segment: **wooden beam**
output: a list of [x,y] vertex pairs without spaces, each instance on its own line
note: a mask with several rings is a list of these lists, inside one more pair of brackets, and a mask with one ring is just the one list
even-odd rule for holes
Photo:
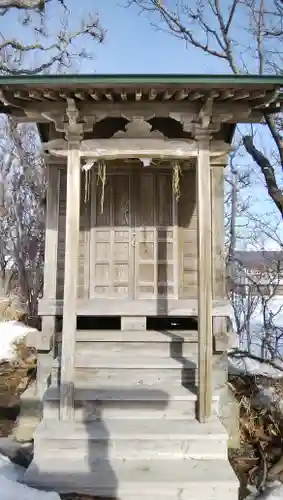
[[77,296],[78,274],[79,240],[80,218],[80,193],[81,177],[79,143],[82,132],[82,125],[77,123],[78,113],[73,101],[69,100],[67,113],[69,120],[69,124],[66,128],[66,135],[69,145],[67,161],[67,192],[66,215],[65,269],[64,272],[64,290],[62,344],[61,363],[60,408],[60,419],[65,420],[72,420],[74,412],[74,375],[75,353],[75,345],[77,321]]
[[148,96],[149,101],[155,100],[157,96],[157,90],[153,88],[152,87],[149,91]]
[[[168,299],[165,304],[163,299],[145,299],[139,300],[94,298],[96,299],[78,299],[77,304],[77,315],[84,316],[129,316],[133,315],[138,316],[154,316],[163,313],[169,316],[198,316],[198,303],[197,299]],[[43,316],[53,314],[62,315],[63,311],[63,301],[59,299],[39,299],[39,315]],[[213,306],[212,313],[214,317],[225,316],[229,316],[233,314],[233,309],[229,300],[213,300]]]
[[169,90],[165,90],[163,94],[163,98],[164,100],[168,100],[172,97],[173,93],[172,91],[170,92]]
[[[179,158],[180,160],[198,156],[198,148],[197,141],[190,139],[167,139],[160,137],[156,137],[153,135],[146,138],[140,137],[134,138],[124,137],[105,139],[91,139],[82,141],[79,151],[81,157],[98,159],[101,158],[109,160],[135,158],[151,158],[174,159]],[[62,139],[47,142],[42,144],[42,150],[46,151],[55,156],[59,156],[67,157],[68,153],[67,142]],[[223,141],[216,141],[211,142],[210,155],[213,157],[218,157],[231,151],[232,147]]]
[[140,101],[142,97],[143,94],[141,89],[140,88],[137,92],[136,90],[135,97],[136,101]]
[[98,94],[96,94],[98,93],[94,91],[90,91],[89,94],[92,99],[96,101],[99,101],[100,99]]
[[[224,168],[228,162],[224,160],[222,164],[214,165],[211,169],[211,182],[212,232],[212,298],[222,300],[226,297],[226,284],[225,261],[225,251],[224,247],[225,243],[224,204]],[[215,350],[224,349],[228,343],[227,324],[227,316],[223,315],[218,317],[213,317],[213,335]]]
[[174,96],[174,99],[177,101],[183,100],[188,96],[189,92],[184,89],[181,90],[176,92]]
[[[121,98],[126,99],[119,102],[110,101],[104,102],[100,102],[98,92],[89,92],[94,102],[81,101],[77,103],[81,117],[117,116],[121,115],[125,117],[135,115],[143,116],[149,113],[153,115],[162,117],[167,116],[171,113],[194,114],[198,114],[203,103],[199,102],[199,93],[190,93],[189,98],[184,101],[177,101],[173,100],[162,102],[155,101],[156,93],[153,88],[149,93],[150,102],[142,101],[131,102],[126,100],[127,94],[121,91]],[[14,94],[4,91],[0,91],[0,100],[13,106],[24,110],[26,114],[27,118],[32,117],[34,121],[45,121],[45,117],[46,113],[56,116],[62,116],[66,110],[66,105],[64,101],[54,102],[47,101],[43,102],[36,101],[30,102],[15,98]],[[213,112],[213,121],[217,121],[222,122],[222,114],[227,114],[227,112],[233,117],[232,122],[241,121],[243,114],[251,113],[249,117],[251,122],[260,122],[262,115],[259,111],[254,114],[251,111],[252,105],[249,101],[243,102],[232,101],[228,103],[217,99],[214,103]],[[64,92],[64,99],[68,97]]]
[[[45,253],[44,276],[44,285],[43,294],[46,299],[49,298],[56,297],[57,279],[57,262],[58,240],[58,227],[59,205],[60,170],[52,165],[47,165],[47,180],[48,188],[47,187],[46,213]],[[42,317],[42,333],[40,339],[40,344],[36,346],[40,350],[50,350],[53,342],[55,331],[55,315]]]
[[108,101],[112,101],[114,100],[113,97],[112,92],[111,92],[107,91],[109,92],[104,92],[104,94],[105,96]]
[[198,243],[198,329],[199,333],[198,356],[198,372],[199,376],[198,393],[198,417],[200,422],[204,422],[211,416],[212,410],[212,290],[211,241],[211,185],[210,162],[210,142],[208,136],[203,135],[198,137],[199,151],[197,162],[197,203],[198,225],[197,229]]

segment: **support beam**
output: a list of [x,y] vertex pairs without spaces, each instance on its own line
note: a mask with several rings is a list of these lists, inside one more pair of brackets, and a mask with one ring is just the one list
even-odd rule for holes
[[66,215],[65,269],[64,272],[64,292],[63,315],[62,347],[61,360],[60,410],[60,420],[72,420],[74,415],[74,378],[75,348],[77,321],[77,296],[78,274],[79,240],[81,173],[80,162],[79,145],[82,133],[82,125],[77,123],[78,113],[72,100],[69,101],[67,113],[69,120],[69,125],[67,126],[66,135],[68,143],[67,172],[67,192]]
[[[214,164],[211,168],[211,195],[212,217],[212,273],[213,277],[212,282],[212,298],[222,300],[226,297],[226,282],[225,269],[224,240],[225,231],[224,222],[224,168],[226,164],[226,161],[221,164]],[[218,351],[224,349],[228,341],[227,330],[227,317],[223,316],[213,318],[213,336],[215,349]]]
[[[56,297],[57,279],[57,264],[58,242],[58,227],[59,205],[59,198],[60,170],[52,165],[50,163],[47,167],[47,185],[48,183],[46,206],[46,223],[45,246],[44,284],[43,295],[45,299]],[[42,332],[40,342],[37,346],[41,351],[49,351],[53,344],[55,329],[55,315],[42,317]]]
[[212,253],[211,248],[211,185],[210,162],[210,142],[208,134],[203,131],[198,137],[199,151],[197,165],[197,200],[198,222],[197,234],[198,238],[198,330],[199,334],[198,353],[198,371],[199,375],[198,394],[198,417],[200,422],[204,422],[211,416],[212,410],[212,274],[211,257]]
[[212,279],[213,287],[213,299],[218,299],[223,300],[226,296],[225,264],[224,234],[225,236],[224,213],[224,168],[226,164],[226,161],[221,164],[214,164],[211,167],[211,196],[212,218],[212,265],[213,281]]
[[66,233],[65,256],[64,289],[63,320],[62,350],[61,359],[60,414],[60,419],[65,420],[69,420],[73,418],[74,404],[74,383],[75,343],[77,316],[77,293],[78,275],[79,237],[80,197],[80,182],[81,178],[80,165],[80,158],[78,149],[74,149],[70,146],[68,157],[67,174],[67,193],[66,216]]

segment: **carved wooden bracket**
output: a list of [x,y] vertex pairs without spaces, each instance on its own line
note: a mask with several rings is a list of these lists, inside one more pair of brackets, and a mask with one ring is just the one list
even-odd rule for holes
[[74,99],[67,98],[67,105],[65,113],[59,112],[56,113],[52,112],[42,112],[41,115],[49,121],[54,123],[56,131],[65,133],[69,143],[78,141],[82,140],[84,132],[91,131],[93,130],[93,127],[96,120],[96,116],[86,116],[82,117],[77,107]]
[[144,117],[137,117],[135,116],[130,123],[126,124],[126,131],[118,131],[113,135],[113,139],[124,138],[132,138],[130,139],[139,138],[160,138],[165,139],[165,136],[159,130],[152,131],[152,125],[146,121]]

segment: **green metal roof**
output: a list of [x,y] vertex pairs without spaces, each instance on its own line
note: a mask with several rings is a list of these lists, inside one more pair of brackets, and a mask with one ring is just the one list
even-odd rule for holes
[[0,76],[0,86],[17,86],[52,85],[56,86],[61,85],[67,86],[72,85],[162,85],[168,86],[173,85],[199,85],[203,86],[226,85],[236,86],[253,85],[283,86],[283,77],[267,75],[262,76],[254,75],[215,75],[171,74],[71,74],[67,75],[36,75],[28,76],[24,75],[20,76]]

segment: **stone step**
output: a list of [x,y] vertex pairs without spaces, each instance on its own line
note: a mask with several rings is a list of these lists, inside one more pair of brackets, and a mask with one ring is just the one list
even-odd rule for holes
[[[103,356],[104,355],[113,357],[118,356],[135,358],[138,354],[143,357],[158,357],[165,358],[163,357],[180,358],[185,357],[189,359],[197,359],[198,353],[198,344],[178,341],[164,342],[115,342],[80,342],[76,342],[75,350],[77,359],[81,359],[81,357],[91,357],[95,359]],[[60,355],[60,346],[57,353]]]
[[62,451],[75,458],[88,456],[94,459],[115,459],[119,458],[130,459],[144,459],[157,458],[168,459],[172,458],[195,459],[227,459],[227,444],[228,438],[227,433],[217,417],[213,417],[206,424],[201,424],[196,420],[141,420],[137,419],[128,421],[120,420],[96,421],[88,424],[73,422],[43,421],[37,429],[34,438],[34,448],[36,456],[46,456],[46,454],[55,454]]
[[[198,343],[198,332],[195,330],[166,330],[162,331],[150,330],[134,330],[130,331],[114,330],[77,330],[76,335],[76,341],[79,342],[150,342],[169,343],[171,342]],[[55,335],[59,342],[61,339],[61,334],[59,333]]]
[[[75,421],[88,421],[112,419],[179,419],[195,418],[196,406],[197,399],[196,392],[193,388],[190,390],[183,387],[170,387],[160,384],[155,386],[138,388],[108,388],[96,386],[94,389],[75,389]],[[46,391],[44,396],[43,413],[43,417],[47,419],[59,419],[59,405],[60,393],[58,388],[51,388]],[[212,400],[213,412],[218,414],[219,406],[219,395],[213,395]]]
[[155,500],[159,498],[166,500],[216,500],[220,499],[231,500],[238,500],[238,481],[228,461],[224,460],[140,460],[116,460],[109,463],[107,458],[103,461],[92,460],[87,456],[83,461],[80,457],[76,459],[63,452],[55,456],[50,456],[35,458],[25,474],[25,482],[31,486],[49,489],[54,489],[60,493],[77,492],[122,500]]

